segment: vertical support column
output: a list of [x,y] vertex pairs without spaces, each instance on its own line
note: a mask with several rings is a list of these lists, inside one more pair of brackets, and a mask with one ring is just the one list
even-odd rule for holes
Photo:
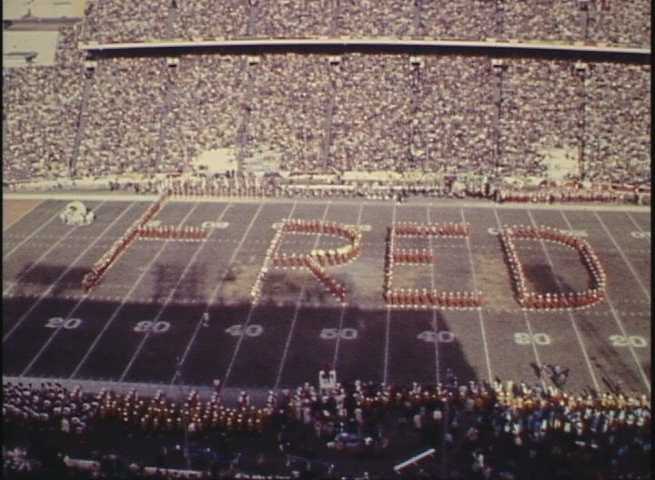
[[250,7],[247,28],[247,37],[254,37],[256,34],[256,22],[258,11],[257,4],[257,0],[248,0],[249,6]]
[[97,62],[92,60],[83,60],[80,76],[82,84],[82,92],[76,125],[76,134],[69,162],[69,175],[72,179],[76,174],[76,168],[81,142],[85,128],[86,118],[84,114],[88,98],[90,85],[93,79],[97,66]]
[[332,39],[337,36],[338,21],[339,5],[339,0],[331,0],[331,15],[329,27],[329,35]]
[[321,163],[325,172],[330,172],[330,147],[332,144],[332,128],[335,105],[336,105],[336,78],[340,73],[340,66],[341,58],[337,56],[332,56],[328,58],[328,76],[330,80],[330,91],[328,95],[328,102],[326,115],[324,123],[324,136],[321,148]]
[[[9,141],[7,140],[7,136],[9,132],[8,127],[8,118],[10,114],[9,110],[12,104],[8,101],[3,102],[2,123],[2,137],[5,141],[2,141],[2,148],[3,158],[5,162],[9,162]],[[3,92],[5,99],[9,99],[9,91],[12,81],[11,76],[5,80],[4,78],[2,84],[3,88]],[[70,173],[70,167],[72,160],[69,163],[69,175]]]
[[245,88],[246,92],[244,106],[242,110],[242,119],[237,131],[238,150],[237,159],[237,168],[239,172],[243,172],[243,160],[246,154],[247,140],[247,131],[250,118],[250,104],[253,98],[253,71],[255,67],[259,62],[258,57],[254,57],[244,56],[242,64],[242,72],[245,76]]
[[167,19],[166,31],[168,38],[175,38],[176,36],[173,27],[177,18],[178,14],[178,9],[177,0],[171,0],[170,6]]
[[502,59],[492,59],[491,61],[494,74],[496,78],[496,89],[495,93],[496,113],[496,121],[494,127],[494,142],[495,146],[494,153],[494,162],[497,172],[503,164],[502,158],[501,141],[501,124],[502,114],[503,92],[503,85],[502,81],[503,77],[503,71],[506,67]]
[[[174,127],[167,129],[166,121],[169,117],[170,109],[175,93],[175,89],[177,73],[177,69],[179,65],[179,58],[166,58],[166,70],[162,72],[167,80],[165,87],[165,91],[164,100],[160,110],[161,119],[160,124],[155,164],[150,166],[154,169],[161,165],[164,152],[164,140],[166,135],[170,135]],[[190,160],[186,157],[185,167]]]
[[[414,120],[416,119],[420,106],[423,97],[422,92],[422,82],[421,69],[424,64],[423,58],[411,56],[410,61],[412,71],[411,90],[411,116],[413,120],[410,129],[410,138],[408,156],[410,165],[415,169],[420,161],[422,171],[426,172],[425,152],[423,152],[420,145],[415,144],[415,140],[420,134],[417,124]],[[421,154],[417,155],[418,151]]]
[[413,37],[420,37],[424,35],[423,30],[421,26],[421,18],[422,0],[414,0],[414,32]]
[[578,116],[579,114],[578,121],[579,132],[578,130],[579,143],[578,147],[579,151],[578,160],[579,178],[584,179],[586,172],[585,154],[586,148],[586,81],[588,74],[588,68],[586,64],[578,61],[575,65],[575,73],[577,80],[579,101]]
[[504,0],[496,0],[495,7],[495,18],[496,36],[502,38],[504,34]]
[[589,13],[589,4],[588,0],[578,0],[579,11],[583,13],[581,15],[584,28],[584,42],[587,43],[589,42],[589,24],[590,20]]

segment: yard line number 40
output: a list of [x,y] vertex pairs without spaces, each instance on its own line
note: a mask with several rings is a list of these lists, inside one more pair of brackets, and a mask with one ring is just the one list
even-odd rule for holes
[[[552,340],[549,334],[541,333],[515,332],[513,337],[516,344],[524,346],[533,344],[541,346],[551,345]],[[624,348],[622,347],[644,348],[648,346],[647,338],[637,335],[611,335],[608,339],[613,347]],[[324,340],[334,340],[338,338],[344,340],[356,340],[359,334],[357,329],[351,328],[323,328],[320,333],[320,338]],[[259,337],[264,331],[263,325],[255,324],[248,325],[234,324],[224,330],[227,334],[237,337],[243,336],[252,337]],[[438,332],[432,331],[424,331],[419,333],[416,338],[422,341],[430,343],[452,343],[455,339],[455,334],[450,331],[443,330]],[[132,331],[139,333],[153,333],[160,334],[169,331],[170,323],[165,321],[138,321]],[[81,318],[50,317],[45,324],[45,328],[71,330],[76,329],[84,322]]]

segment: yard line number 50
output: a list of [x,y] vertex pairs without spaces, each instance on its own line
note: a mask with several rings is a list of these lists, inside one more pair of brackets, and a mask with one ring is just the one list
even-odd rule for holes
[[357,339],[358,335],[358,331],[353,328],[345,328],[341,329],[333,328],[326,328],[321,330],[320,338],[326,340],[333,340],[339,338],[343,340],[353,340]]

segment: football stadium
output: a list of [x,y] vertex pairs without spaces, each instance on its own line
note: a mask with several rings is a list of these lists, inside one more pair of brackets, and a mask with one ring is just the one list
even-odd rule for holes
[[401,479],[651,479],[651,3],[592,0],[401,1],[397,0],[86,0],[65,2],[18,0],[3,3],[3,426],[3,477],[13,479]]

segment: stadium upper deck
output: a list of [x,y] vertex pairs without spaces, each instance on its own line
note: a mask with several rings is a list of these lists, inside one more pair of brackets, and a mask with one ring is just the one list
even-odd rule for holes
[[86,5],[83,40],[104,43],[170,39],[261,38],[301,38],[346,36],[353,37],[417,37],[446,40],[516,39],[526,41],[601,43],[616,46],[649,47],[651,3],[646,0],[611,2],[604,0],[555,0],[535,2],[460,0],[446,2],[386,0],[365,1],[357,0],[277,0],[273,1],[233,0],[219,2],[176,0],[160,0],[147,2],[134,2],[123,0],[90,0]]
[[[204,2],[162,2],[159,9],[143,8],[141,3],[113,1],[88,3],[83,23],[62,28],[54,67],[31,67],[4,71],[4,181],[116,175],[133,172],[150,174],[189,171],[192,160],[207,151],[226,151],[242,163],[274,156],[289,173],[330,173],[354,170],[415,171],[448,175],[483,174],[547,177],[557,162],[577,165],[568,177],[635,185],[650,183],[650,66],[601,61],[583,64],[573,59],[507,58],[498,63],[491,55],[454,53],[425,55],[344,53],[337,57],[321,54],[226,52],[196,55],[176,54],[178,68],[171,68],[166,57],[98,57],[94,71],[85,69],[78,41],[140,41],[155,38],[200,39],[220,35],[230,38],[329,35],[419,35],[437,38],[507,38],[594,42],[601,24],[607,34],[603,39],[609,45],[645,45],[638,33],[651,31],[647,16],[635,14],[651,11],[647,1],[631,6],[634,18],[626,13],[626,3],[604,6],[593,1],[580,10],[575,2],[554,2],[554,8],[535,11],[530,19],[517,6],[498,1],[492,9],[474,1],[464,16],[452,3],[437,14],[428,2],[418,2],[409,9],[386,1],[372,3],[366,18],[356,2],[265,3],[222,2],[215,8]],[[630,17],[620,25],[632,34],[617,34],[613,22]],[[362,21],[358,31],[353,18]]]

